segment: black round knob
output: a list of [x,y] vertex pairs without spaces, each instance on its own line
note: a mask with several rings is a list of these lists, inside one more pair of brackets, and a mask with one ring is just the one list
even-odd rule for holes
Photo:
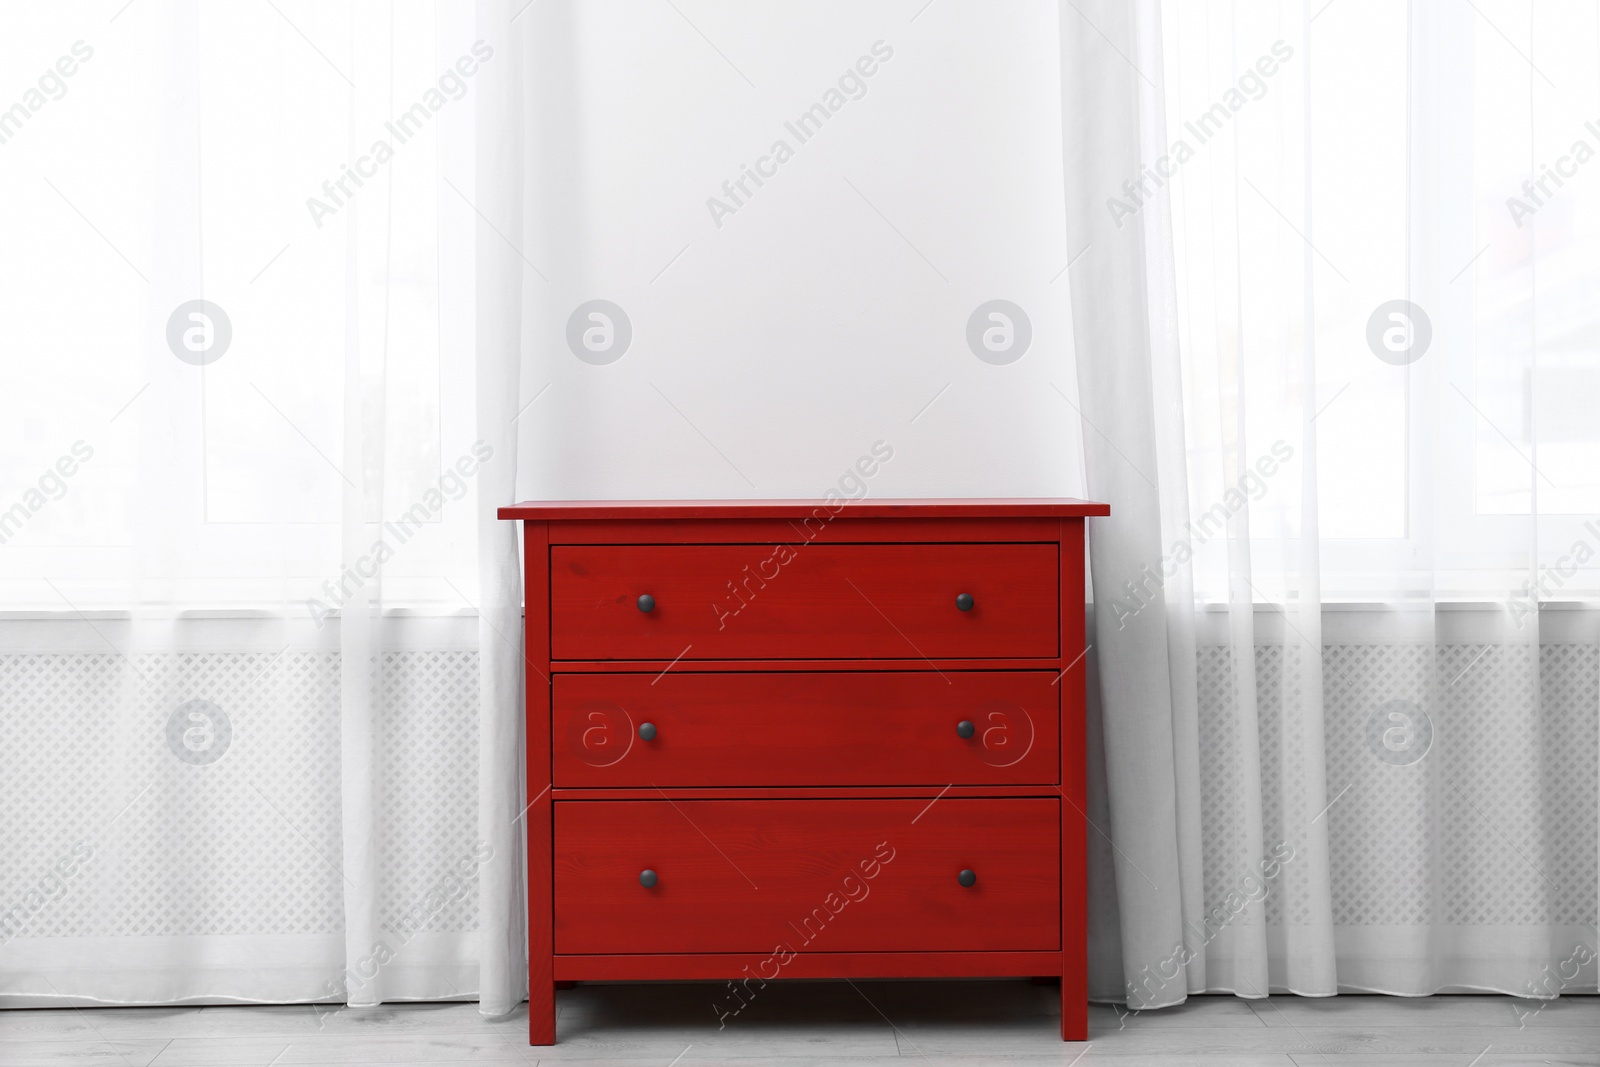
[[641,739],[647,741],[653,741],[657,735],[657,727],[652,723],[646,722],[641,724],[638,730],[638,734]]
[[975,603],[973,596],[968,593],[960,593],[956,599],[956,605],[960,611],[970,611],[973,607]]
[[637,606],[640,611],[647,613],[652,611],[656,605],[655,598],[649,594],[641,594],[637,599]]
[[964,720],[957,724],[957,730],[958,736],[964,739],[973,737],[975,732],[975,724],[969,720]]
[[972,887],[976,881],[976,875],[974,871],[970,869],[964,869],[958,873],[958,881],[961,886],[966,887]]
[[648,888],[652,888],[656,886],[658,881],[658,877],[656,872],[647,868],[639,874],[639,879],[641,886]]

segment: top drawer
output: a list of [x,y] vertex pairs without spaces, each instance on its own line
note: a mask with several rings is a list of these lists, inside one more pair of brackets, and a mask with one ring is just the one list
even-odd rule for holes
[[1053,658],[1059,654],[1058,545],[1052,544],[555,545],[551,547],[551,658],[597,660],[770,658],[774,659]]

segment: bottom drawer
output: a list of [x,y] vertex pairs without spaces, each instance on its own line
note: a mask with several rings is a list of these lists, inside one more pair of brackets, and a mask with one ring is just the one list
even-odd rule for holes
[[554,805],[555,952],[561,954],[759,952],[1054,950],[1060,947],[1060,802],[1052,798],[952,799],[911,798],[846,800],[557,801]]

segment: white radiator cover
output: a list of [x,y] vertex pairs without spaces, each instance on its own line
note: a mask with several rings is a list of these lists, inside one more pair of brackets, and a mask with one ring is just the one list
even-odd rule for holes
[[[343,930],[339,826],[339,657],[328,635],[270,620],[210,619],[176,622],[190,651],[122,657],[125,620],[0,622],[0,669],[0,857],[1,956],[47,938],[337,937]],[[1600,640],[1586,635],[1537,648],[1482,643],[1329,643],[1323,651],[1329,798],[1353,784],[1328,811],[1335,926],[1369,945],[1381,930],[1422,926],[1591,928],[1596,916],[1600,794]],[[375,738],[382,922],[389,930],[463,865],[477,835],[477,619],[395,619],[393,650],[381,653]],[[1213,643],[1198,652],[1206,906],[1215,909],[1253,866],[1237,791],[1243,749],[1231,698],[1231,651]],[[1265,814],[1264,841],[1281,841],[1279,722],[1285,645],[1265,642],[1254,649]],[[1427,709],[1435,730],[1428,757],[1403,767],[1374,759],[1366,736],[1373,708],[1389,699],[1412,699]],[[232,738],[215,763],[185,763],[168,744],[168,723],[180,704],[205,700],[226,714]],[[424,929],[469,952],[479,904],[473,883],[440,908],[427,908]],[[1268,925],[1308,921],[1283,909],[1304,895],[1271,893],[1265,910]],[[85,841],[94,851],[57,889],[49,873]],[[134,710],[118,717],[125,688]]]
[[[1333,920],[1336,926],[1581,926],[1594,923],[1597,901],[1597,767],[1600,763],[1600,645],[1557,644],[1541,647],[1456,645],[1330,645],[1323,648],[1328,799],[1351,787],[1328,811]],[[1256,859],[1246,850],[1236,788],[1241,758],[1238,724],[1230,701],[1231,651],[1223,646],[1199,648],[1205,886],[1207,909],[1221,900]],[[1266,841],[1285,840],[1277,806],[1283,762],[1277,758],[1284,656],[1293,653],[1282,645],[1258,645],[1255,651]],[[1416,701],[1433,722],[1433,743],[1426,757],[1413,765],[1391,765],[1375,759],[1368,743],[1368,723],[1376,706],[1397,699]],[[1280,894],[1267,897],[1267,922],[1306,922],[1309,915],[1283,915]],[[1537,657],[1538,701],[1532,684]],[[1470,674],[1451,684],[1471,664]]]
[[[344,928],[340,878],[339,653],[315,648],[260,648],[247,639],[240,648],[143,655],[101,651],[40,651],[0,655],[0,809],[8,813],[0,828],[0,914],[22,901],[77,844],[88,841],[94,857],[68,878],[65,891],[30,913],[20,938],[151,937],[336,934]],[[374,735],[382,921],[389,928],[454,873],[470,880],[475,863],[458,864],[477,841],[478,654],[448,638],[438,648],[409,647],[380,654]],[[168,745],[168,724],[177,706],[202,699],[222,710],[231,732],[226,751],[212,763],[185,764]],[[430,913],[424,929],[437,932],[468,931],[477,927],[476,884]],[[260,628],[233,620],[205,620],[211,643]],[[453,639],[476,635],[476,619],[422,627]],[[22,626],[83,630],[83,623],[8,623],[7,632]],[[141,695],[119,722],[119,698],[125,687]],[[14,936],[0,918],[0,943]]]

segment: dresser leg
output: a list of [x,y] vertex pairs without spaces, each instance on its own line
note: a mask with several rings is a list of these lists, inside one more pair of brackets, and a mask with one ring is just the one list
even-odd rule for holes
[[546,981],[530,985],[528,1005],[529,1011],[530,1045],[555,1045],[555,982]]
[[1088,1003],[1082,991],[1074,988],[1075,983],[1063,980],[1062,987],[1061,1020],[1063,1041],[1088,1041]]

